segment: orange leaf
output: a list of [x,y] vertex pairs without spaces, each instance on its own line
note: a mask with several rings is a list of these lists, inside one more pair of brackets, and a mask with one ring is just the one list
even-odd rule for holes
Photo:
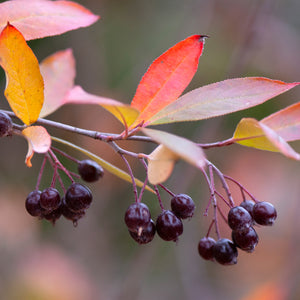
[[204,43],[206,36],[200,35],[193,35],[175,45],[159,57],[152,63],[140,82],[135,95],[132,101],[131,106],[142,112],[134,124],[135,126],[142,121],[146,122],[155,114],[167,105],[177,99],[191,81],[197,69],[199,58],[202,52]]
[[34,152],[41,153],[45,153],[50,149],[51,143],[51,138],[47,131],[44,127],[40,126],[32,126],[25,128],[22,132],[23,136],[27,139],[28,143],[28,152],[26,156],[25,162],[29,168],[30,167],[32,166],[31,162],[31,158],[33,157]]
[[5,91],[5,95],[13,111],[24,123],[28,125],[35,122],[38,118],[44,101],[44,87],[42,75],[41,75],[38,62],[32,51],[28,46],[23,36],[16,28],[8,24],[2,32],[0,36],[0,63],[4,70],[5,70],[7,83]]

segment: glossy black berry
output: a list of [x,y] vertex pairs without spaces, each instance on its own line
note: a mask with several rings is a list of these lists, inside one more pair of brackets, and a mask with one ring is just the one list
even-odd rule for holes
[[254,228],[252,227],[250,227],[242,231],[233,231],[232,234],[232,239],[236,246],[245,251],[249,252],[253,252],[253,251],[257,244],[259,240],[258,236]]
[[205,237],[201,239],[198,244],[198,250],[199,254],[203,259],[208,260],[214,260],[213,248],[216,243],[216,242],[213,238],[209,237]]
[[77,224],[78,220],[82,218],[85,214],[85,211],[82,211],[74,212],[69,209],[65,203],[65,199],[63,197],[61,208],[62,215],[67,219],[72,221],[75,227]]
[[40,197],[40,204],[43,209],[48,212],[50,212],[58,208],[61,203],[61,198],[59,193],[58,190],[52,187],[50,187],[43,190]]
[[151,219],[151,215],[148,206],[143,203],[132,203],[128,208],[125,213],[124,220],[126,225],[130,231],[135,232],[142,232],[140,231],[147,227]]
[[259,202],[255,204],[253,208],[253,217],[256,223],[260,224],[261,225],[273,225],[274,222],[277,216],[277,212],[275,208],[271,203],[267,202]]
[[92,194],[88,187],[82,184],[78,183],[74,183],[69,186],[69,187],[66,192],[65,197],[65,203],[70,210],[74,212],[78,212],[87,209],[90,205],[92,201]]
[[87,159],[79,162],[78,166],[78,170],[79,174],[84,181],[88,182],[92,182],[96,181],[101,177],[103,176],[104,171],[102,167],[97,163],[94,161]]
[[6,113],[0,112],[0,137],[4,137],[5,136],[10,135],[13,127],[13,124],[11,119]]
[[184,219],[192,217],[194,213],[195,207],[195,205],[191,197],[185,194],[178,194],[174,196],[171,201],[171,208],[173,213],[178,217],[182,219]]
[[146,227],[144,228],[139,232],[135,232],[129,231],[129,232],[131,236],[137,243],[142,244],[146,244],[152,241],[155,235],[156,229],[153,220],[150,220],[150,221]]
[[183,225],[181,219],[177,217],[174,213],[168,210],[164,210],[158,217],[156,221],[156,229],[158,234],[163,240],[168,241],[177,241],[178,237],[183,233]]
[[36,190],[29,193],[29,194],[26,199],[25,203],[25,207],[28,213],[32,216],[37,217],[41,217],[42,213],[42,209],[40,205],[40,199],[41,191]]
[[252,217],[253,217],[253,212],[254,202],[250,200],[246,200],[242,202],[241,202],[240,206],[244,208],[249,212]]
[[237,249],[233,242],[228,239],[222,238],[224,239],[219,239],[213,247],[213,255],[216,261],[221,264],[224,265],[230,265],[235,264],[237,263],[237,259],[238,253]]
[[228,224],[232,230],[242,230],[251,226],[253,221],[253,220],[249,212],[244,208],[240,206],[237,206],[230,209],[228,215]]

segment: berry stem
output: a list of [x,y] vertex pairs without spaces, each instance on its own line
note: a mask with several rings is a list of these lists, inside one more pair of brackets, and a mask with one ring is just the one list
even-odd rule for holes
[[81,161],[72,156],[59,149],[55,147],[51,146],[52,151],[54,151],[65,157],[70,160],[76,163],[78,163]]
[[133,173],[130,165],[128,161],[125,157],[124,154],[119,153],[121,157],[125,163],[127,167],[129,175],[130,175],[132,182],[133,190],[136,204],[137,202],[138,204],[138,194],[137,187]]
[[39,172],[37,181],[36,185],[35,190],[39,190],[39,188],[41,180],[44,170],[47,159],[47,157],[48,156],[44,155],[43,161]]
[[210,224],[207,232],[206,237],[209,237],[209,235],[211,231],[213,224],[214,226],[215,220],[213,219]]
[[[88,157],[96,162],[109,172],[114,175],[126,181],[131,183],[133,181],[132,180],[129,174],[120,169],[106,161],[100,157],[91,152],[72,143],[62,139],[52,136],[51,135],[51,139],[56,142],[60,143],[64,145],[74,149],[82,153]],[[136,181],[137,186],[141,187],[143,186],[143,182],[135,178],[135,183]],[[155,191],[148,185],[147,184],[146,189],[154,194],[155,194]]]
[[213,164],[211,162],[207,161],[209,168],[213,168],[213,169],[216,173],[219,178],[226,193],[230,203],[231,207],[233,207],[235,206],[230,190],[228,185],[225,179],[225,175]]
[[154,185],[154,188],[158,199],[159,203],[160,206],[163,211],[165,210],[163,205],[162,202],[160,194],[158,189],[156,185]]
[[75,182],[69,171],[63,166],[56,156],[51,149],[49,149],[49,153],[53,159],[55,164],[55,171],[57,167],[57,166],[68,176],[72,183],[74,183]]
[[[142,186],[138,200],[138,203],[140,203],[144,192],[147,185],[148,179],[147,173],[146,171],[146,176],[143,186]],[[144,166],[147,172],[147,165],[144,159],[142,158],[138,159],[141,161]]]
[[225,175],[224,174],[224,178],[225,178],[233,182],[241,188],[242,192],[243,192],[247,193],[252,200],[257,203],[258,202],[259,202],[249,191],[236,180],[229,176]]
[[212,200],[214,211],[214,222],[215,226],[216,234],[218,238],[219,239],[220,239],[220,235],[218,221],[218,217],[217,200],[215,194],[215,187],[214,180],[213,169],[211,165],[209,165],[208,168],[209,168],[210,180],[212,188],[214,192],[213,193]]
[[173,197],[175,196],[175,193],[174,193],[168,189],[168,188],[161,184],[157,184],[162,188]]

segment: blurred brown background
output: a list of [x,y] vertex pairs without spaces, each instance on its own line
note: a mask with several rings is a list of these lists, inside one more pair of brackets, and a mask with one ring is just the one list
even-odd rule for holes
[[[70,222],[60,219],[54,227],[31,217],[25,212],[24,203],[27,194],[34,189],[41,160],[41,156],[35,155],[32,168],[28,169],[23,162],[28,147],[23,139],[16,137],[1,139],[0,178],[0,299],[46,300],[109,299],[115,300],[186,299],[276,299],[300,299],[300,247],[298,207],[299,193],[299,164],[280,155],[246,148],[237,145],[207,151],[208,157],[225,173],[239,180],[260,200],[272,202],[278,210],[278,220],[272,228],[257,228],[260,240],[254,254],[240,253],[238,264],[229,268],[201,260],[197,252],[197,241],[206,234],[209,221],[202,216],[209,197],[208,189],[201,173],[181,161],[167,184],[175,193],[184,192],[190,194],[196,202],[197,208],[194,218],[186,223],[184,233],[177,244],[165,242],[156,237],[150,245],[138,246],[131,240],[123,221],[124,212],[133,200],[132,186],[108,174],[99,182],[90,186],[94,195],[94,203],[75,229]],[[59,36],[29,42],[39,60],[61,49],[72,48],[77,61],[77,83],[89,92],[130,103],[140,79],[152,61],[170,47],[186,37],[196,33],[210,35],[200,60],[199,69],[188,90],[210,83],[234,77],[261,76],[288,81],[299,81],[300,75],[299,57],[300,41],[300,0],[155,0],[151,1],[89,0],[78,2],[101,16],[101,20],[92,26]],[[198,142],[211,142],[229,138],[241,117],[250,116],[259,119],[277,110],[300,100],[300,90],[298,88],[256,108],[215,119],[193,123],[169,125],[163,128]],[[103,109],[90,106],[65,106],[49,118],[81,127],[106,132],[120,132],[123,128]],[[123,168],[122,162],[106,145],[77,136],[50,131],[88,149]],[[147,192],[143,200],[150,208],[154,218],[159,212],[157,199]],[[153,149],[149,146],[129,143],[129,149],[148,153]],[[44,188],[50,184],[52,174],[48,170],[43,179]],[[142,167],[134,163],[136,175],[143,178]],[[164,205],[169,208],[169,196],[162,192]],[[229,237],[229,231],[222,227],[222,235]],[[1,108],[8,108],[2,95]],[[4,90],[5,82],[2,71],[1,89]],[[77,152],[69,151],[75,156],[82,158]],[[299,143],[293,143],[299,152]]]

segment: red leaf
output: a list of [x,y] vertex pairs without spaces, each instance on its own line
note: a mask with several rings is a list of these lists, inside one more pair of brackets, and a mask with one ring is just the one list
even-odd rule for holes
[[68,1],[51,1],[45,0],[41,1],[35,0],[28,0],[26,1],[18,0],[8,1],[0,4],[0,31],[5,27],[8,21],[13,25],[22,33],[26,40],[34,39],[61,34],[71,30],[77,29],[81,27],[86,27],[97,21],[99,17],[93,14],[88,10],[82,6],[74,2]]
[[131,106],[139,110],[141,113],[135,123],[135,125],[143,121],[147,122],[150,118],[164,107],[178,98],[190,82],[196,72],[198,65],[198,61],[203,49],[203,47],[206,36],[200,35],[193,35],[175,45],[155,60],[150,66],[148,70],[143,77],[138,87],[135,95],[132,101]]

